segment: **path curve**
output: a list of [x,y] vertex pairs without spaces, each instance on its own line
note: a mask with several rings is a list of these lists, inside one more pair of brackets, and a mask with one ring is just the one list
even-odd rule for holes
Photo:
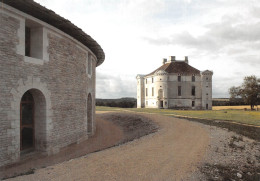
[[18,177],[9,180],[83,180],[121,180],[173,180],[184,180],[192,171],[196,170],[196,166],[202,161],[209,142],[209,134],[206,129],[199,125],[198,123],[190,122],[186,120],[158,115],[151,115],[143,114],[159,124],[160,128],[158,132],[120,146],[115,147],[99,152],[90,154],[83,157],[49,167],[37,170],[35,174]]

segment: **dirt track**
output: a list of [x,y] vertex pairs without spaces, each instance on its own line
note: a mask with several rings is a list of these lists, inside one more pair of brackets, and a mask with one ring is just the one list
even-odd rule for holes
[[209,143],[209,135],[207,130],[195,123],[175,118],[166,117],[157,115],[153,115],[148,117],[159,124],[160,130],[155,133],[129,143],[99,152],[87,155],[86,156],[56,165],[37,170],[35,174],[18,177],[11,180],[92,180],[174,180],[182,180],[190,173],[195,170],[198,163],[202,160]]

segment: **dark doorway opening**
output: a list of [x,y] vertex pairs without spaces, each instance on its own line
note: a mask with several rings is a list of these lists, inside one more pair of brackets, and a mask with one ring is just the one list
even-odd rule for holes
[[160,107],[163,108],[163,101],[160,101]]
[[208,111],[208,104],[206,104],[206,108]]
[[20,107],[20,150],[25,150],[29,149],[34,148],[34,109],[34,100],[32,95],[28,90],[23,96],[21,100]]

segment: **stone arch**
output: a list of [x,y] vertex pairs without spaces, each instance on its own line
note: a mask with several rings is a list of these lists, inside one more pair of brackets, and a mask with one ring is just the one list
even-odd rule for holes
[[90,136],[93,132],[93,104],[91,93],[88,94],[87,103],[87,131],[89,135],[90,133]]
[[20,106],[21,100],[23,95],[28,91],[33,95],[34,100],[37,104],[35,108],[36,115],[35,116],[37,125],[36,128],[35,146],[35,150],[47,152],[49,155],[52,150],[48,143],[49,143],[49,137],[51,133],[53,126],[51,116],[52,118],[51,100],[51,96],[50,92],[47,87],[47,83],[41,82],[40,78],[36,78],[28,75],[26,82],[22,78],[18,82],[18,86],[10,91],[14,99],[11,101],[11,105],[12,111],[8,115],[11,121],[12,129],[9,133],[9,135],[12,139],[12,145],[10,145],[13,151],[13,159],[15,160],[19,159],[20,155]]

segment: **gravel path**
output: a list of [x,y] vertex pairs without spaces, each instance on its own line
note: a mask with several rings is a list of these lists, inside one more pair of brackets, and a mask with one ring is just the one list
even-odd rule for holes
[[205,152],[209,143],[209,133],[207,129],[199,124],[179,119],[156,115],[144,115],[159,124],[160,128],[158,132],[149,135],[120,146],[115,147],[99,152],[94,153],[75,159],[52,166],[36,170],[35,174],[18,177],[9,180],[83,180],[121,180],[179,180],[186,179],[186,176],[190,173],[196,171],[199,164],[203,160]]

